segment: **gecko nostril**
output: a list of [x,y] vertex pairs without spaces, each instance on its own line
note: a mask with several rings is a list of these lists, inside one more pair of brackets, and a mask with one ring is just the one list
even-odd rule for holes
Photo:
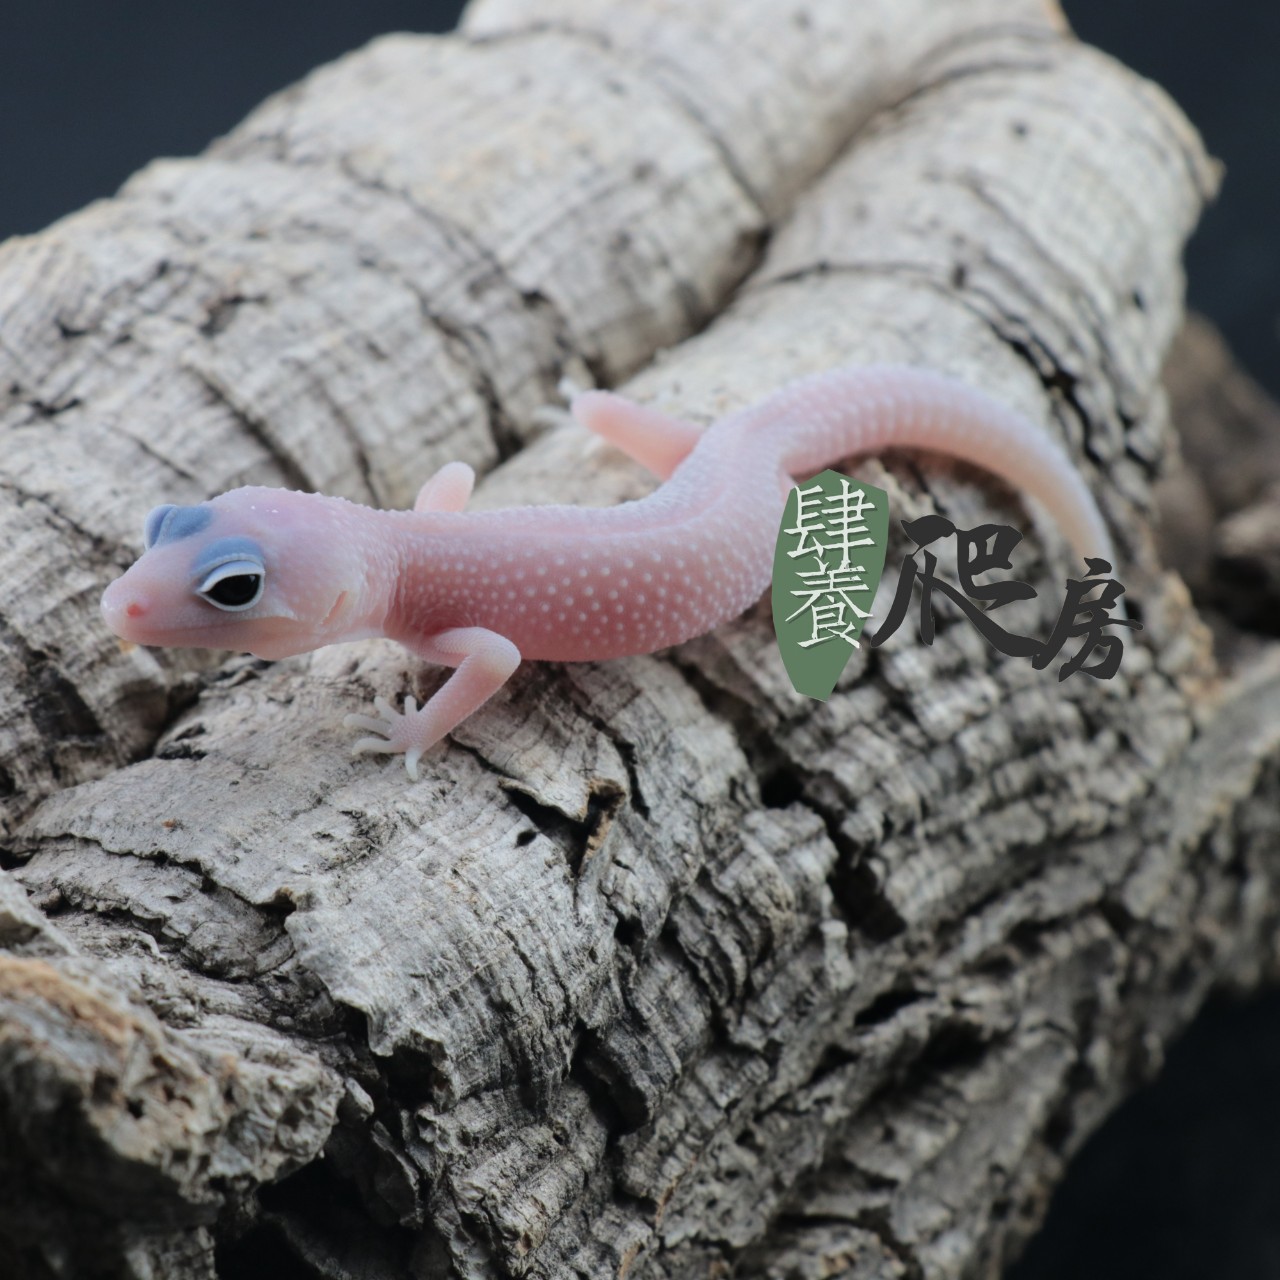
[[135,600],[130,602],[126,607],[125,611],[126,617],[135,618],[142,616],[146,611],[144,605]]

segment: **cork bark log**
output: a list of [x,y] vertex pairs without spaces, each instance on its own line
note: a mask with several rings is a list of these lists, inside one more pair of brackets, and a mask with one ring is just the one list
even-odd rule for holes
[[[476,0],[458,36],[382,39],[271,100],[200,159],[151,165],[112,199],[0,250],[2,755],[7,873],[0,881],[0,1243],[10,1275],[238,1276],[271,1240],[319,1277],[991,1276],[1035,1221],[1065,1159],[1219,982],[1250,983],[1274,965],[1280,677],[1265,647],[1244,670],[1220,673],[1183,585],[1157,563],[1149,530],[1153,480],[1172,449],[1159,366],[1180,317],[1179,249],[1216,179],[1193,132],[1160,92],[1071,38],[1055,10],[1031,0],[811,0],[795,8],[758,0]],[[644,491],[637,469],[568,423],[547,429],[537,412],[563,375],[613,385],[703,421],[811,369],[883,358],[949,370],[1007,399],[1072,451],[1116,529],[1138,633],[1114,681],[1058,680],[995,652],[945,610],[932,648],[907,633],[856,658],[826,705],[790,691],[764,610],[674,652],[602,665],[529,667],[435,754],[415,787],[393,761],[349,758],[342,714],[438,678],[374,642],[283,663],[118,649],[96,619],[100,588],[136,554],[145,510],[255,480],[403,506],[434,467],[457,456],[486,471],[477,502],[615,502]],[[1071,560],[1060,539],[986,476],[915,456],[860,462],[902,517],[942,508],[963,527],[993,517],[1027,528],[1021,571],[1041,592],[1019,617],[1029,631],[1048,627]]]

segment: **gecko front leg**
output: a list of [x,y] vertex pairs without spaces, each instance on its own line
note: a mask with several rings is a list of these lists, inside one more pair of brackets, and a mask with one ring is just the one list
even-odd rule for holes
[[444,465],[421,486],[413,508],[414,512],[460,512],[465,508],[475,484],[475,471],[467,464],[457,460]]
[[420,709],[412,695],[405,695],[403,712],[397,711],[385,698],[377,697],[374,704],[379,717],[351,714],[345,718],[346,725],[378,735],[361,738],[354,744],[353,755],[363,752],[404,753],[407,772],[412,780],[418,780],[418,764],[424,752],[443,738],[502,687],[518,667],[521,657],[516,645],[502,635],[481,627],[453,628],[414,644],[412,650],[426,661],[456,668],[446,682]]

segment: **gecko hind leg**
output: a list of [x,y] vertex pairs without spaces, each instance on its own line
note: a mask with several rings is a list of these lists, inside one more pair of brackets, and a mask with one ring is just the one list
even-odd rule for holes
[[397,710],[383,697],[374,698],[377,716],[347,715],[345,724],[376,736],[361,737],[353,746],[353,754],[364,752],[403,753],[409,778],[418,781],[418,764],[423,754],[447,735],[502,687],[518,666],[521,656],[515,644],[498,633],[479,627],[449,629],[413,645],[413,650],[427,661],[456,668],[453,673],[420,709],[412,695],[405,695],[403,712]]
[[698,427],[646,406],[640,405],[614,393],[593,390],[576,393],[570,403],[570,412],[579,423],[611,443],[662,479],[667,479],[692,449],[702,433]]
[[444,465],[422,485],[413,508],[414,512],[458,512],[464,509],[471,495],[475,481],[475,471],[466,463],[455,461]]

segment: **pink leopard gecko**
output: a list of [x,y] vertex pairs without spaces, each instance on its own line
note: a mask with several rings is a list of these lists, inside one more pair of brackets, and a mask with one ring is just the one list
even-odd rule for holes
[[844,368],[794,381],[754,406],[731,413],[704,430],[608,392],[588,391],[572,397],[571,414],[666,481],[650,496],[609,508],[544,506],[464,513],[475,475],[464,463],[447,464],[422,487],[413,511],[377,511],[343,499],[258,487],[239,488],[196,506],[159,506],[146,517],[144,554],[102,597],[103,616],[117,636],[140,644],[238,650],[271,660],[369,636],[391,637],[425,660],[457,669],[421,709],[407,695],[403,713],[377,697],[377,717],[349,716],[346,723],[369,733],[354,750],[401,753],[415,781],[421,756],[504,685],[522,659],[583,662],[651,652],[704,633],[747,610],[768,588],[778,527],[792,476],[806,477],[842,459],[898,446],[931,450],[977,464],[1033,497],[1047,509],[1079,553],[1113,560],[1110,541],[1095,502],[1069,458],[1040,429],[984,393],[932,372],[897,366]]

